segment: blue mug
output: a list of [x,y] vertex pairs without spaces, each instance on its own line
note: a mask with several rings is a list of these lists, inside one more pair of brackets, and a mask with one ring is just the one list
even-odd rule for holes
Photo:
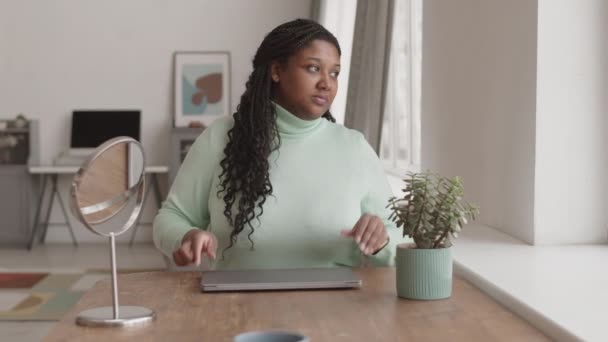
[[234,342],[311,342],[308,338],[300,334],[291,332],[273,331],[257,331],[253,332],[249,332],[237,335],[234,339]]

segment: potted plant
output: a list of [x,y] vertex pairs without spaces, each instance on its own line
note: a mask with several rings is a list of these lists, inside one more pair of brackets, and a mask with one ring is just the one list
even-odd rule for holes
[[397,245],[396,262],[396,277],[398,297],[422,300],[430,300],[447,298],[451,296],[452,286],[452,245],[451,238],[457,238],[462,228],[467,222],[467,218],[474,220],[478,212],[478,208],[463,200],[464,190],[463,184],[459,177],[447,178],[427,171],[422,173],[409,173],[404,181],[403,197],[393,197],[388,201],[391,212],[390,218],[398,227],[403,229],[403,236],[409,236],[415,242]]

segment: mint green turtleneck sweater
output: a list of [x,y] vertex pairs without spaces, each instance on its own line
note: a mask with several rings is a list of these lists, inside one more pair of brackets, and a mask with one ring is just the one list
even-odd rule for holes
[[340,235],[342,229],[351,229],[364,212],[381,217],[390,235],[390,243],[375,255],[368,257],[369,263],[376,265],[393,265],[396,242],[401,240],[399,231],[388,219],[387,201],[392,194],[380,162],[375,153],[360,133],[322,118],[310,121],[302,120],[275,104],[277,112],[277,124],[281,140],[281,147],[271,154],[269,174],[274,193],[266,199],[260,219],[252,221],[255,231],[251,237],[254,242],[253,251],[247,236],[250,230],[246,228],[239,236],[236,244],[222,255],[222,251],[228,246],[231,229],[224,215],[224,202],[217,194],[224,148],[227,142],[227,133],[234,123],[232,116],[217,120],[197,138],[178,172],[167,198],[154,221],[154,243],[163,253],[171,258],[174,251],[179,248],[183,236],[193,227],[213,232],[218,240],[217,260],[212,264],[215,269],[303,268],[308,267],[357,266],[362,265],[362,256],[354,239]]

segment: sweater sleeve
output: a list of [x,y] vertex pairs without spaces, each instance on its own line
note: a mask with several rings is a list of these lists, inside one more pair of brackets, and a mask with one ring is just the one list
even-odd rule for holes
[[[389,198],[393,196],[392,190],[389,184],[382,164],[375,152],[367,142],[362,135],[360,135],[362,152],[361,161],[365,179],[366,193],[361,202],[361,215],[366,213],[377,216],[383,221],[390,240],[388,244],[381,250],[374,255],[370,255],[368,259],[371,264],[375,266],[393,266],[396,252],[396,245],[402,242],[402,237],[394,222],[389,221],[390,211],[387,207]],[[356,243],[354,247],[358,248]]]
[[184,235],[193,228],[207,230],[210,220],[208,204],[210,189],[225,144],[226,120],[218,120],[201,134],[193,144],[179,169],[169,192],[167,199],[163,204],[153,223],[153,239],[157,248],[170,257],[175,250],[179,248]]

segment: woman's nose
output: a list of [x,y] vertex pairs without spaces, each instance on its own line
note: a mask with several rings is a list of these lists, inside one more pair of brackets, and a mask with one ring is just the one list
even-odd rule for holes
[[325,75],[323,76],[322,76],[317,85],[319,89],[326,90],[328,90],[330,87],[328,77],[329,76]]

